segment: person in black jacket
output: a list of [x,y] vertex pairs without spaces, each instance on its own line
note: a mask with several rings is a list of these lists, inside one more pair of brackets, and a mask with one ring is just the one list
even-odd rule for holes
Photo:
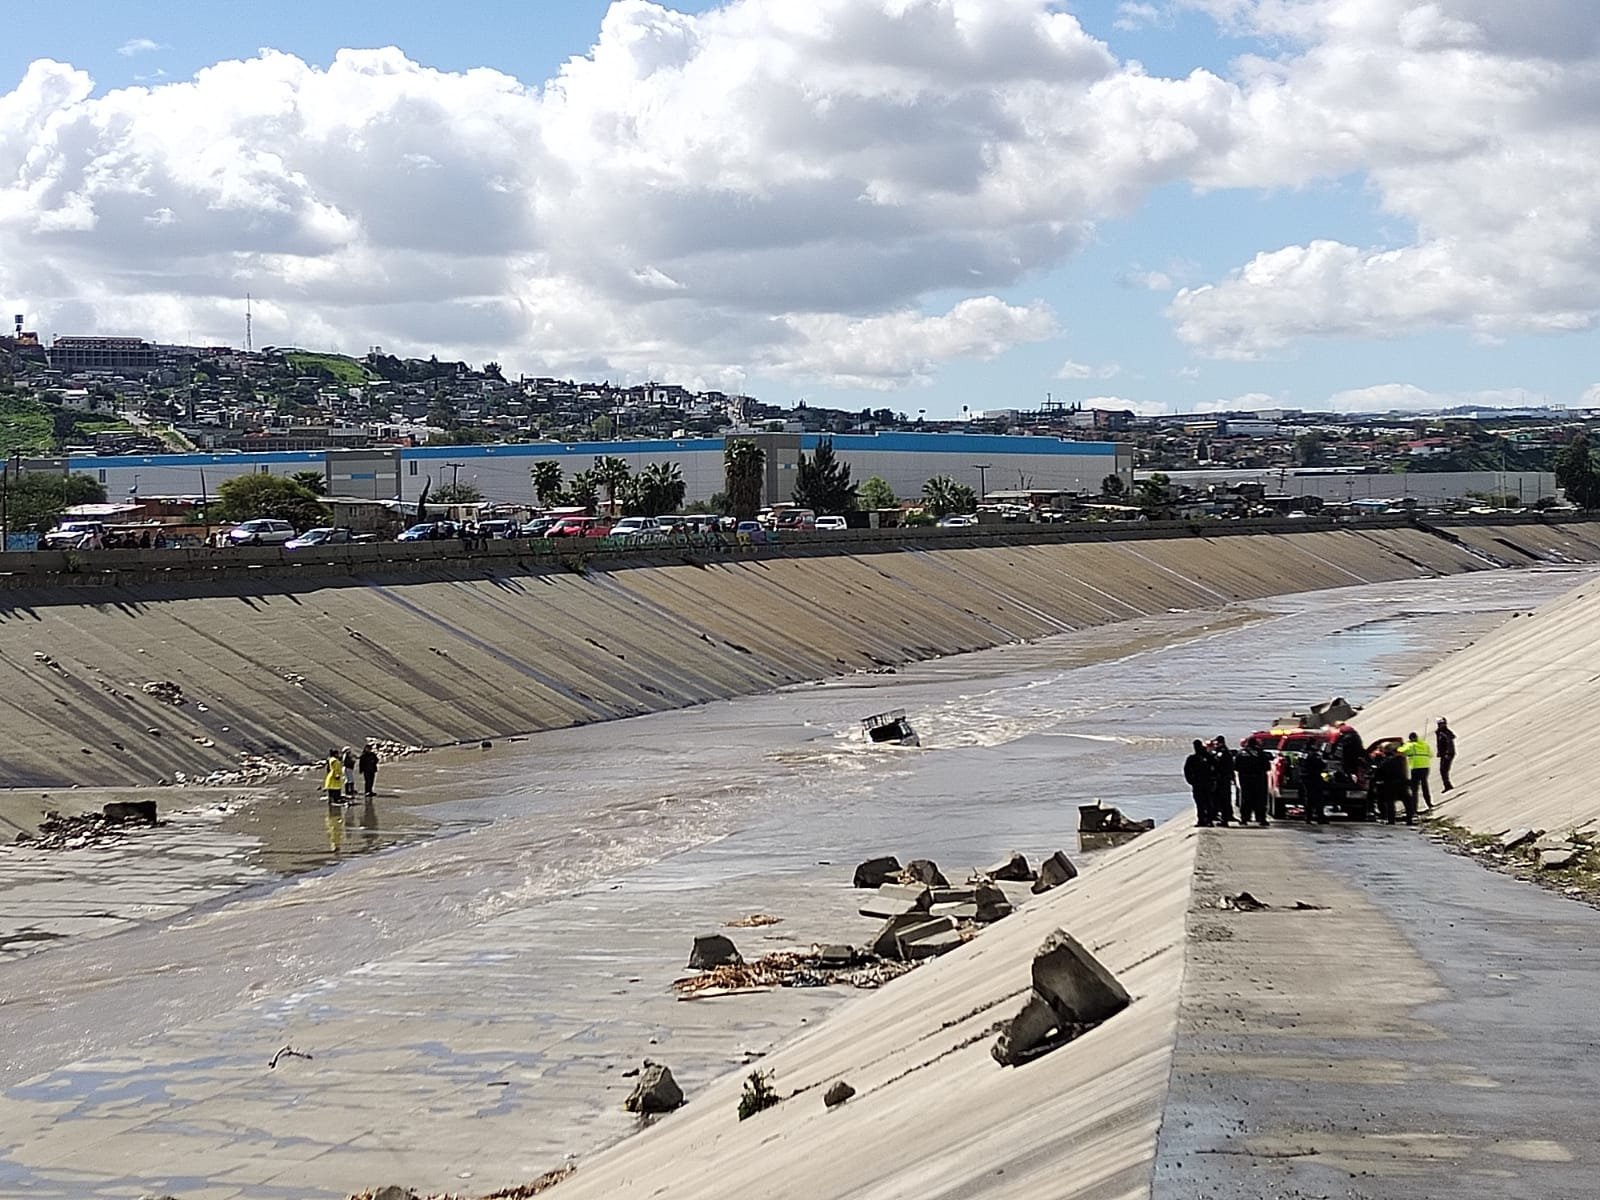
[[1436,760],[1443,791],[1447,792],[1452,789],[1450,774],[1451,765],[1456,754],[1456,739],[1454,733],[1448,726],[1446,719],[1441,717],[1437,721],[1435,733]]
[[379,766],[379,759],[376,751],[370,743],[366,743],[359,757],[357,765],[364,784],[364,795],[369,798],[374,796],[375,777]]
[[1197,825],[1207,828],[1213,824],[1213,803],[1215,787],[1214,761],[1202,742],[1198,739],[1193,742],[1193,751],[1185,760],[1183,769],[1185,781],[1190,785],[1197,812]]
[[1210,750],[1213,759],[1214,785],[1213,815],[1221,826],[1227,827],[1233,818],[1234,755],[1223,736],[1219,735],[1211,741]]
[[1297,765],[1297,782],[1305,822],[1327,823],[1328,819],[1325,812],[1326,794],[1323,773],[1325,767],[1320,746],[1310,745],[1302,754]]
[[1375,798],[1387,824],[1396,824],[1396,801],[1404,804],[1408,824],[1415,825],[1416,800],[1409,784],[1409,764],[1394,745],[1386,746],[1371,767]]
[[1252,820],[1261,827],[1267,827],[1268,789],[1268,775],[1271,760],[1255,738],[1246,738],[1241,749],[1234,757],[1234,769],[1239,783],[1240,825],[1249,824]]

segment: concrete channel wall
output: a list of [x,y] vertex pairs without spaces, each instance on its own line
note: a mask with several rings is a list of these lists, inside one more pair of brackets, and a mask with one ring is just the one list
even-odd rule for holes
[[[344,558],[297,565],[277,551],[240,551],[210,565],[143,554],[125,566],[85,554],[80,561],[0,563],[12,572],[0,594],[0,785],[143,784],[234,769],[246,754],[304,762],[368,736],[432,746],[621,717],[762,691],[789,683],[983,648],[1175,609],[1200,608],[1298,591],[1545,562],[1600,562],[1600,522],[1468,522],[1435,529],[1394,522],[1318,526],[1296,521],[1284,532],[1223,525],[1133,530],[1121,537],[1057,527],[962,531],[760,547],[692,548],[543,559],[527,551],[467,556],[457,547],[351,547]],[[143,689],[168,682],[182,688],[182,705]]]

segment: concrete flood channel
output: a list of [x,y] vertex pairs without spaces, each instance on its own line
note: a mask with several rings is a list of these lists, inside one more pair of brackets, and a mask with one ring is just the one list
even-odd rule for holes
[[[325,815],[311,788],[258,802],[272,824],[308,841],[294,861],[318,869],[286,878],[241,813],[201,816],[106,846],[57,853],[0,879],[0,915],[41,935],[0,965],[0,1196],[66,1197],[160,1194],[205,1198],[333,1196],[391,1181],[472,1194],[525,1181],[629,1133],[624,1072],[647,1056],[669,1063],[689,1095],[849,998],[839,988],[794,989],[681,1003],[670,993],[693,937],[753,911],[782,916],[779,926],[729,931],[749,958],[779,947],[866,937],[848,882],[855,861],[879,852],[936,858],[951,873],[1019,847],[1032,858],[1075,845],[1076,805],[1100,797],[1139,816],[1174,817],[1189,806],[1177,769],[1190,737],[1242,733],[1318,698],[1368,698],[1488,628],[1510,609],[1527,609],[1571,587],[1580,567],[1371,585],[1166,615],[776,693],[406,760],[391,776],[414,825],[436,833],[351,859],[315,861]],[[924,739],[921,750],[868,748],[853,737],[857,717],[905,706]],[[118,922],[109,937],[71,908],[86,896]],[[284,1044],[313,1056],[266,1065]]]

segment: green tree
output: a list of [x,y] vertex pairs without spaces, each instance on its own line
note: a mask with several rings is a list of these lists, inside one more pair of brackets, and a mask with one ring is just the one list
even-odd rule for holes
[[218,488],[218,497],[215,511],[222,521],[236,522],[264,518],[283,519],[301,530],[321,524],[327,519],[327,511],[312,491],[290,478],[259,473],[252,473],[224,481]]
[[630,468],[624,459],[614,456],[596,456],[593,474],[600,487],[604,490],[610,514],[616,516],[619,497],[626,491],[631,475]]
[[308,470],[295,472],[289,476],[292,481],[298,483],[317,496],[323,496],[327,494],[326,480],[324,472]]
[[469,482],[454,482],[440,486],[433,494],[434,503],[453,505],[475,504],[483,501],[483,494],[480,488]]
[[1144,479],[1136,481],[1135,488],[1136,501],[1147,516],[1162,516],[1169,513],[1173,500],[1170,477],[1160,472],[1156,472]]
[[1302,467],[1314,467],[1322,464],[1323,458],[1324,437],[1319,431],[1311,430],[1296,436],[1294,444],[1294,461]]
[[1593,453],[1586,433],[1579,431],[1563,449],[1556,454],[1553,468],[1557,483],[1564,491],[1569,502],[1584,510],[1600,508],[1600,472],[1597,472]]
[[757,443],[750,439],[736,438],[726,443],[724,455],[725,475],[725,489],[733,515],[741,520],[753,520],[762,505],[765,495],[765,452]]
[[1101,496],[1109,500],[1121,500],[1127,496],[1127,485],[1123,478],[1116,474],[1108,474],[1101,482]]
[[679,465],[661,462],[649,465],[633,478],[628,488],[625,509],[630,515],[655,516],[674,512],[682,505],[686,490]]
[[541,506],[550,507],[560,495],[563,487],[563,471],[560,463],[554,460],[539,460],[530,467],[530,481],[537,500]]
[[592,470],[575,472],[569,479],[564,493],[562,497],[568,505],[580,507],[593,511],[598,503],[600,485]]
[[957,482],[950,477],[941,475],[932,478],[925,482],[923,489],[924,507],[933,517],[942,517],[955,513],[968,513],[977,508],[977,494],[971,487]]
[[859,486],[857,498],[858,506],[867,511],[896,508],[899,502],[892,488],[882,477],[874,475],[870,477]]
[[615,421],[609,416],[603,414],[594,418],[590,424],[590,434],[597,440],[604,441],[612,438],[615,432]]
[[815,453],[810,459],[802,452],[798,458],[795,484],[792,495],[796,504],[820,514],[839,514],[856,508],[856,487],[851,482],[849,466],[837,460],[830,437],[819,440]]
[[6,472],[6,506],[7,524],[10,531],[34,529],[43,532],[57,523],[65,509],[82,504],[105,503],[108,497],[104,486],[92,477],[85,475],[62,475],[31,471],[18,474]]

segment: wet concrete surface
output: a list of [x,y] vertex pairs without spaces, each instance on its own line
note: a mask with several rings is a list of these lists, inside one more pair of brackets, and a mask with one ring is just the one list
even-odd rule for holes
[[[1600,911],[1482,869],[1403,827],[1335,826],[1207,833],[1202,849],[1175,1066],[1152,1194],[1159,1200],[1425,1200],[1453,1196],[1589,1200],[1597,1194],[1600,1154],[1593,1098],[1600,1093]],[[1258,914],[1217,911],[1216,899],[1244,889],[1274,907]],[[1297,901],[1324,906],[1307,912],[1287,908]]]
[[[95,940],[65,938],[0,970],[0,1195],[330,1196],[404,1172],[408,1183],[439,1188],[515,1183],[623,1135],[632,1126],[617,1110],[620,1070],[672,1039],[670,1064],[694,1086],[847,999],[837,988],[681,1003],[669,993],[692,936],[748,911],[778,912],[777,938],[862,940],[869,932],[842,884],[857,859],[882,852],[931,857],[960,870],[1020,847],[1033,857],[1073,844],[1077,805],[1099,798],[1160,819],[1188,806],[1177,768],[1191,736],[1244,732],[1313,698],[1371,696],[1492,625],[1508,606],[1529,606],[1572,585],[1571,571],[1388,584],[1207,611],[1174,612],[1101,629],[741,700],[419,758],[379,780],[432,800],[423,810],[443,835],[208,901]],[[906,706],[925,741],[920,751],[871,750],[854,735],[859,716]],[[325,1048],[314,1062],[266,1073],[265,1060],[283,1043]],[[125,879],[94,882],[108,903],[148,885],[129,861]],[[324,831],[317,804],[279,814],[303,837]],[[759,931],[733,936],[776,947]]]

